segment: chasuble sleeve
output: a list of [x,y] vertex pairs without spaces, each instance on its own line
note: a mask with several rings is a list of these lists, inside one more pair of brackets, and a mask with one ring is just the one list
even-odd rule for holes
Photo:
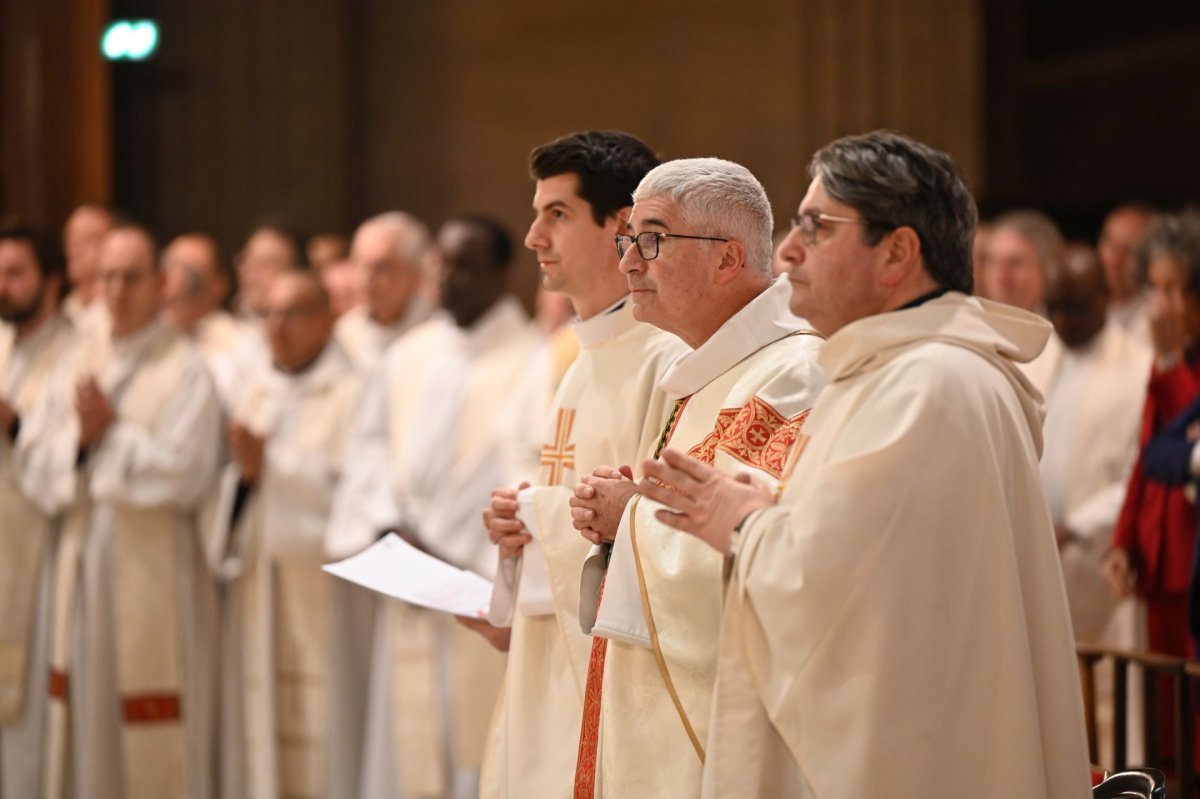
[[220,410],[210,378],[201,359],[197,356],[190,359],[155,428],[151,429],[118,418],[110,428],[93,456],[92,488],[97,499],[122,502],[137,507],[167,505],[182,509],[194,508],[210,486],[216,471],[220,437]]

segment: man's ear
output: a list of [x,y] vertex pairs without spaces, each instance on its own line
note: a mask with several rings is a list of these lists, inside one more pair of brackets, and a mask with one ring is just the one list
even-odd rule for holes
[[885,287],[893,288],[905,281],[914,270],[920,268],[922,261],[921,241],[915,230],[908,226],[902,226],[890,232],[881,243],[883,259],[880,275],[880,281]]
[[609,215],[607,221],[615,222],[615,233],[622,234],[626,232],[628,224],[632,211],[632,204],[621,208]]
[[741,242],[735,241],[731,241],[721,244],[723,251],[721,260],[717,268],[715,279],[717,285],[726,285],[738,277],[745,267],[745,249]]

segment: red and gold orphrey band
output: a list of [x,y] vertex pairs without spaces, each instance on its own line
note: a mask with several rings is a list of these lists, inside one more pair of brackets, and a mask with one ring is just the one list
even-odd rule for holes
[[[789,420],[764,401],[755,396],[739,408],[721,409],[713,430],[701,443],[689,450],[688,455],[710,465],[714,462],[716,450],[722,450],[744,463],[780,479],[787,464],[789,451],[799,435],[808,414],[807,410]],[[608,639],[593,637],[586,684],[575,780],[574,799],[593,799],[597,762],[604,665]],[[688,398],[677,400],[656,448],[654,458],[659,457],[671,439]],[[602,600],[603,583],[599,594]]]

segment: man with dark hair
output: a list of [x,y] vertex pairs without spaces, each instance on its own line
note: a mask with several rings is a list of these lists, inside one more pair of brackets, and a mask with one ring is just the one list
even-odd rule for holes
[[969,297],[975,205],[956,166],[947,155],[896,133],[878,132],[836,140],[813,156],[810,185],[781,254],[790,264],[792,307],[829,338],[818,360],[831,382],[814,406],[779,498],[762,486],[735,480],[673,450],[646,464],[642,493],[668,506],[659,520],[702,538],[726,557],[729,574],[703,796],[946,796],[1072,798],[1089,796],[1081,692],[1054,536],[1038,474],[1041,400],[1015,365],[1036,355],[1049,335],[1049,323],[1031,314]]
[[540,470],[534,485],[497,485],[483,519],[497,548],[497,577],[488,622],[471,622],[510,655],[483,765],[481,795],[490,799],[517,796],[568,796],[571,790],[590,641],[580,628],[579,571],[590,547],[573,529],[567,500],[578,477],[605,463],[629,463],[653,442],[666,418],[668,402],[655,385],[670,363],[687,348],[680,340],[635,320],[612,236],[624,231],[636,185],[658,161],[647,145],[626,133],[593,131],[571,134],[536,148],[529,159],[534,181],[533,220],[524,241],[536,254],[543,274],[543,290],[562,291],[578,314],[571,328],[581,344],[578,357],[565,372],[545,423],[541,441]]
[[53,466],[54,481],[44,489],[49,500],[69,505],[56,564],[55,629],[51,657],[51,707],[46,795],[58,797],[81,785],[94,797],[187,795],[209,797],[214,695],[213,594],[194,526],[195,512],[217,469],[220,408],[202,357],[185,337],[158,321],[162,283],[153,236],[142,226],[127,223],[112,227],[100,247],[98,278],[111,320],[109,332],[79,357],[87,375],[76,382],[73,400],[47,407],[32,436],[40,458]]
[[59,303],[64,275],[63,255],[52,240],[26,227],[0,228],[0,318],[5,324],[0,327],[0,596],[0,662],[10,665],[0,668],[0,796],[39,796],[45,717],[50,578],[55,536],[54,520],[61,509],[46,502],[39,488],[44,477],[20,454],[28,443],[30,427],[21,422],[47,396],[56,367],[78,343],[74,327],[60,311]]

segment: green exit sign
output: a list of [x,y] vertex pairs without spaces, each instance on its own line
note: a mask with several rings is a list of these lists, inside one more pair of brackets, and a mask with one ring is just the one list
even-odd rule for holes
[[108,25],[101,38],[101,51],[105,58],[111,61],[143,61],[150,57],[157,49],[159,38],[159,30],[156,21],[144,20],[116,20]]

